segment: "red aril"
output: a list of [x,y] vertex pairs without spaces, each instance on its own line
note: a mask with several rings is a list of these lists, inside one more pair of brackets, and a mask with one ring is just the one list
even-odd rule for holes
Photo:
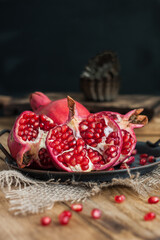
[[156,161],[155,157],[151,155],[152,156],[148,156],[147,161],[150,163],[152,163]]
[[96,208],[91,211],[91,215],[93,219],[97,219],[101,218],[101,210],[100,210]]
[[137,153],[137,149],[134,149],[131,154],[132,155],[136,155]]
[[48,226],[51,222],[51,218],[47,216],[43,216],[45,217],[42,217],[40,221],[42,226]]
[[49,130],[55,126],[55,123],[49,118],[43,114],[39,116],[36,114],[30,111],[25,111],[18,117],[14,125],[8,138],[8,146],[10,150],[12,157],[16,160],[19,167],[22,168],[26,166],[28,166],[34,163],[38,166],[42,168],[49,168],[53,167],[52,161],[49,155],[45,145],[45,140]]
[[106,170],[111,171],[115,170],[114,167],[112,167]]
[[128,169],[129,167],[126,163],[122,163],[119,168],[122,169]]
[[144,153],[142,154],[140,154],[140,158],[147,158],[148,156],[148,154]]
[[159,197],[153,196],[152,196],[148,199],[148,203],[153,204],[155,204],[159,202]]
[[124,161],[124,164],[126,161],[128,165],[132,164],[135,160],[135,157],[134,156],[130,156],[127,160]]
[[148,213],[144,216],[144,220],[147,221],[151,221],[156,218],[156,214],[154,212],[150,212]]
[[68,224],[70,219],[72,215],[70,211],[64,211],[59,215],[58,219],[59,217],[59,223],[62,225],[67,225]]
[[[66,122],[68,119],[69,111],[67,103],[67,98],[62,99],[54,101],[52,101],[44,94],[40,92],[35,92],[30,95],[30,104],[34,112],[38,114],[44,114],[50,118],[56,123],[58,124],[62,124]],[[89,114],[89,112],[83,105],[78,102],[76,102],[77,112],[79,116],[87,117]]]
[[120,128],[118,126],[109,116],[101,114],[91,114],[86,118],[82,118],[82,116],[79,116],[76,110],[76,106],[75,102],[72,98],[68,97],[68,105],[70,110],[69,119],[66,123],[61,125],[57,126],[50,130],[46,140],[46,145],[49,152],[51,156],[56,167],[70,172],[75,171],[81,171],[102,170],[110,167],[116,162],[119,157],[121,152],[122,140]]
[[121,202],[125,201],[125,196],[123,195],[116,195],[115,197],[115,201],[118,203],[123,203]]
[[147,159],[145,158],[141,158],[139,161],[140,165],[146,165],[147,161]]
[[83,205],[81,204],[72,204],[71,207],[72,210],[78,212],[82,211],[83,209]]

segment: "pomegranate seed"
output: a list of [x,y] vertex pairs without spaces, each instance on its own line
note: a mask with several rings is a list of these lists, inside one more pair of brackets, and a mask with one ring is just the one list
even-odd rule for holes
[[148,203],[153,204],[155,204],[159,202],[159,198],[155,196],[153,196],[148,199]]
[[40,221],[42,226],[46,226],[50,224],[51,222],[51,218],[47,216],[43,216],[45,217],[42,217]]
[[148,156],[148,154],[144,154],[146,153],[142,154],[141,153],[140,158],[147,158]]
[[81,212],[83,209],[83,205],[81,204],[72,204],[71,207],[72,210],[77,212]]
[[145,165],[147,163],[147,159],[145,158],[141,158],[139,162],[140,165]]
[[151,212],[147,213],[144,217],[145,222],[146,221],[150,221],[156,218],[156,214],[154,212]]
[[99,219],[101,216],[101,211],[98,209],[96,208],[91,211],[91,215],[93,219]]
[[116,170],[112,167],[107,170],[110,171]]
[[64,210],[66,211],[62,211],[64,212],[62,213],[70,218],[72,217],[72,213],[68,210]]
[[136,155],[137,154],[137,150],[135,148],[132,152],[132,155]]
[[69,218],[68,213],[67,215],[65,210],[64,212],[62,212],[59,216],[59,223],[62,225],[67,225],[69,223],[70,217]]
[[82,164],[81,167],[82,171],[83,169],[84,171],[89,169],[89,165],[86,165]]
[[130,159],[127,160],[127,164],[129,165],[133,163],[135,160],[135,158],[136,157],[132,156],[128,158]]
[[120,167],[120,169],[126,169],[130,167],[125,163],[126,164],[121,164]]
[[154,156],[150,156],[147,158],[148,162],[152,163],[155,162],[155,157]]
[[125,196],[123,195],[117,195],[115,196],[115,200],[117,203],[121,203],[125,200]]

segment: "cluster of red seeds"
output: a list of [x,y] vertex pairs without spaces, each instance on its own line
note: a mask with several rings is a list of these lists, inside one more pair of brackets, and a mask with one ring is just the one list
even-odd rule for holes
[[[67,225],[69,222],[72,216],[72,215],[71,211],[67,210],[65,210],[58,216],[59,222],[62,225]],[[100,219],[102,214],[100,209],[96,208],[93,208],[91,212],[91,217],[94,219]],[[156,214],[153,212],[149,212],[144,215],[144,220],[146,221],[150,221],[156,218]],[[77,212],[81,212],[83,209],[83,205],[81,204],[72,204],[71,206],[71,210]],[[42,217],[40,221],[42,226],[46,226],[50,224],[51,222],[51,218],[46,216],[44,217]],[[126,197],[123,195],[116,195],[114,199],[116,203],[122,203],[125,201]],[[155,196],[153,196],[148,199],[148,203],[153,204],[155,204],[159,202],[159,198]]]
[[155,157],[151,155],[149,156],[148,154],[144,153],[145,154],[141,154],[140,157],[139,164],[142,165],[146,165],[147,163],[151,163],[155,162]]
[[102,142],[102,137],[105,136],[104,132],[104,128],[108,127],[107,126],[105,123],[104,119],[96,119],[96,117],[92,115],[89,115],[87,119],[81,122],[79,126],[80,133],[83,139],[85,140],[86,144],[91,145],[89,146],[95,147],[99,144],[98,143]]
[[48,131],[55,126],[55,124],[48,120],[44,114],[42,114],[39,116],[32,112],[28,112],[23,114],[19,121],[19,125],[18,134],[24,141],[28,140],[29,141],[34,141],[37,137],[39,132],[38,129],[39,128],[45,131]]
[[133,137],[132,137],[130,133],[125,130],[120,131],[122,132],[123,142],[121,153],[122,154],[126,155],[130,152],[130,148],[132,144],[133,145],[135,141]]
[[51,133],[49,145],[53,150],[53,154],[58,156],[58,160],[67,166],[69,165],[74,167],[78,164],[80,164],[82,170],[86,170],[89,169],[89,157],[93,164],[95,164],[99,163],[103,164],[105,163],[102,157],[97,151],[90,149],[86,149],[85,142],[82,138],[80,138],[76,140],[73,134],[73,131],[66,125],[62,125],[64,126],[58,126],[53,129]]
[[41,163],[43,166],[47,166],[51,164],[52,164],[52,160],[48,152],[47,153],[47,149],[43,148],[42,147],[39,151],[38,155]]
[[[67,210],[66,210],[62,212],[61,212],[58,217],[59,223],[62,225],[67,225],[69,222],[72,216],[72,215],[71,211]],[[101,216],[101,211],[99,209],[95,208],[93,209],[92,209],[91,213],[91,217],[94,219],[99,219]],[[50,217],[46,216],[44,217],[42,217],[40,221],[42,226],[46,226],[50,224],[52,220],[51,219]],[[72,204],[71,206],[71,210],[75,211],[76,212],[81,212],[83,209],[83,205],[81,204]]]

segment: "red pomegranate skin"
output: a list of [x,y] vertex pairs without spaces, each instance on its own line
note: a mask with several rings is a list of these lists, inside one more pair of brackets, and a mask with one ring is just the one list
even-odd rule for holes
[[[43,113],[44,114],[50,118],[56,123],[58,124],[62,124],[66,122],[68,120],[69,110],[67,102],[67,98],[62,99],[54,101],[52,101],[44,94],[40,92],[35,92],[30,95],[30,104],[32,108],[35,113],[39,114]],[[76,101],[75,100],[76,104],[77,112],[78,115],[83,117],[87,117],[90,113],[83,105]]]

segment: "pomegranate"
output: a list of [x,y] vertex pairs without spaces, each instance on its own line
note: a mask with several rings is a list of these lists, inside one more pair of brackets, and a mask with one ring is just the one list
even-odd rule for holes
[[[135,148],[137,140],[134,132],[134,128],[140,128],[147,124],[148,120],[149,119],[145,116],[139,114],[144,110],[142,109],[136,109],[134,110],[133,110],[124,115],[122,115],[116,112],[104,112],[104,114],[106,114],[114,120],[119,126],[122,132],[123,142],[122,147],[121,154],[118,160],[114,165],[118,165],[119,164],[129,157],[132,153],[132,152]],[[127,163],[128,161],[129,160],[124,161]]]
[[[69,110],[67,104],[67,98],[62,99],[54,101],[52,101],[44,94],[40,92],[35,92],[30,95],[30,104],[34,112],[38,114],[44,114],[50,118],[53,119],[54,122],[58,124],[62,124],[66,122],[68,119]],[[86,117],[89,115],[89,111],[81,104],[78,102],[76,102],[76,106],[78,115],[81,116]]]
[[56,167],[70,172],[75,171],[81,171],[102,170],[110,167],[116,162],[119,157],[121,152],[122,140],[121,132],[116,122],[111,119],[108,115],[98,114],[91,114],[86,118],[79,116],[76,110],[76,103],[72,98],[68,97],[69,116],[69,120],[64,124],[55,127],[49,131],[46,141],[46,145]]
[[19,167],[22,168],[26,166],[29,166],[30,164],[37,165],[42,168],[49,168],[53,167],[52,161],[49,155],[45,145],[45,140],[49,130],[55,126],[55,123],[49,118],[43,114],[39,116],[33,112],[29,111],[24,111],[26,112],[21,113],[19,117],[17,119],[14,125],[8,138],[8,146],[10,150],[12,157],[16,160]]

